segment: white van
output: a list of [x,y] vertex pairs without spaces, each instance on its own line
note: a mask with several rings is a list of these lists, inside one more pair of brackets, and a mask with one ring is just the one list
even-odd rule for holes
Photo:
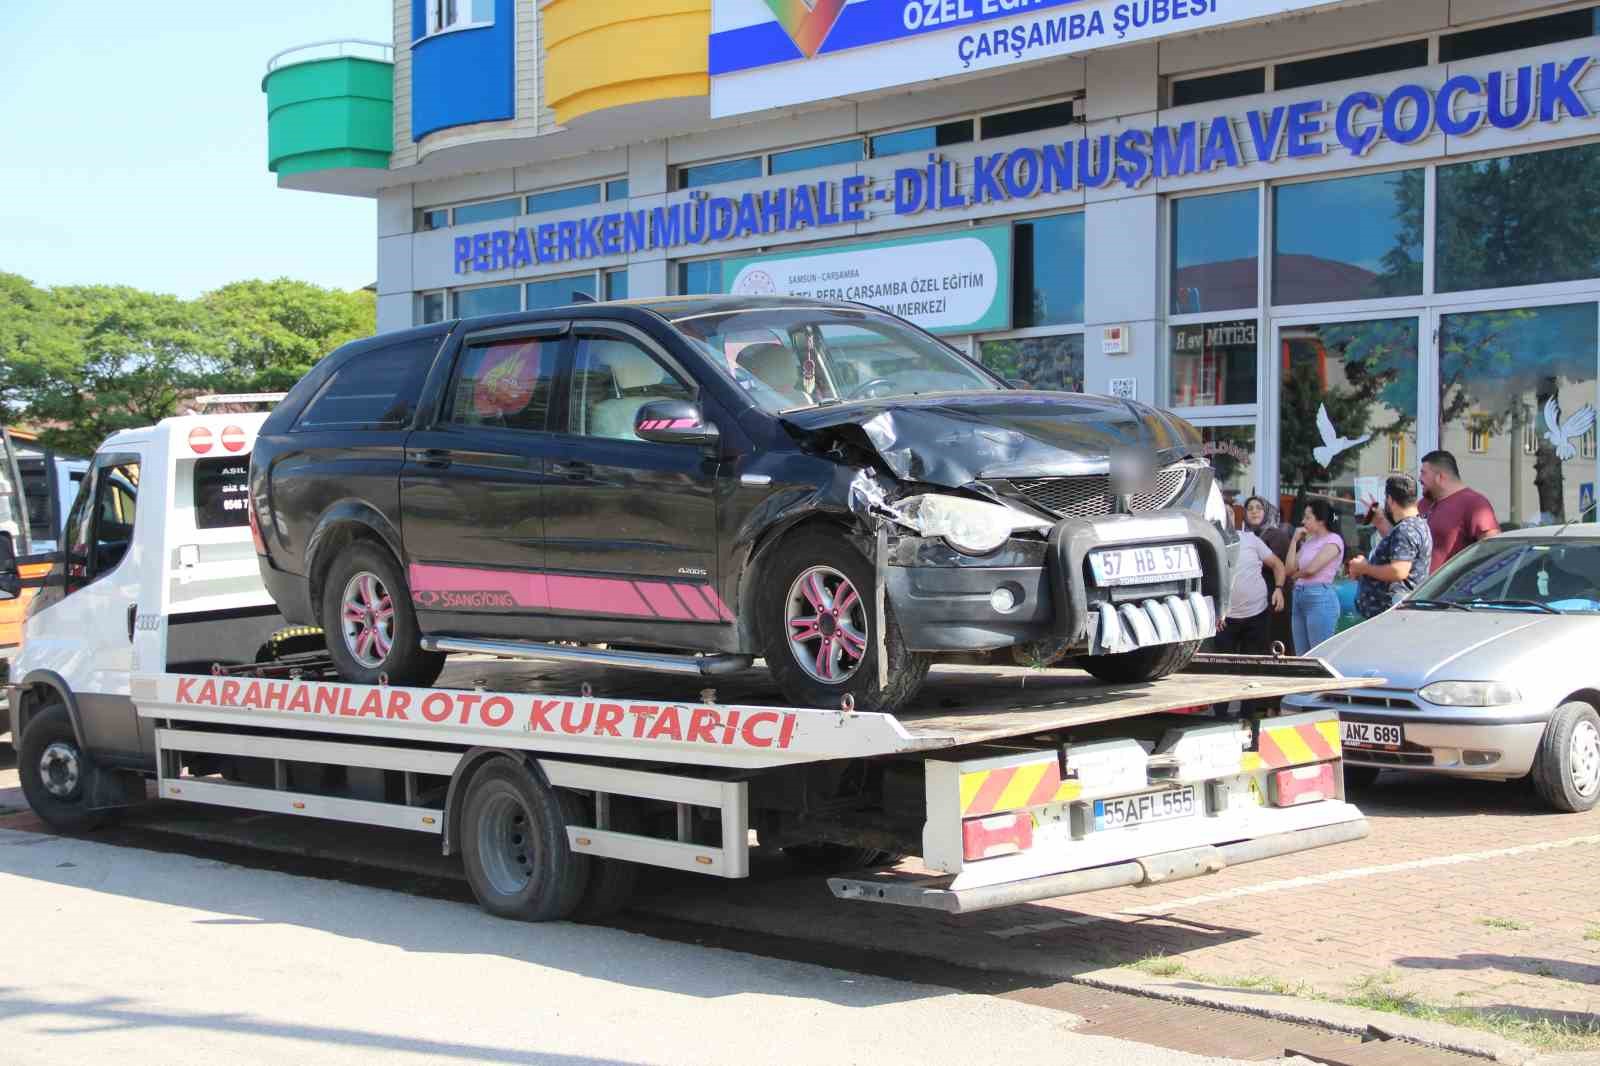
[[94,456],[66,520],[58,560],[28,609],[21,648],[11,665],[9,694],[19,757],[31,724],[48,718],[50,742],[33,744],[38,758],[18,758],[22,775],[38,775],[47,793],[78,800],[84,788],[105,790],[105,805],[117,805],[124,791],[142,790],[142,778],[116,771],[153,772],[155,752],[149,721],[141,722],[130,697],[129,675],[140,670],[210,671],[212,665],[254,661],[285,624],[261,583],[249,523],[249,455],[264,413],[173,417],[153,427],[124,431],[109,438]]

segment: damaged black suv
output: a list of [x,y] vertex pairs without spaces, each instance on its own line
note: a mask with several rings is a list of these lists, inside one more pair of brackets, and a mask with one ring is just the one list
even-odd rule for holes
[[938,656],[1008,649],[1023,663],[1076,657],[1089,672],[1116,683],[1153,679],[1183,667],[1225,611],[1236,539],[1195,430],[1177,417],[1121,399],[1017,389],[914,325],[865,306],[782,298],[682,297],[593,304],[445,323],[350,343],[321,361],[264,423],[251,458],[251,505],[261,575],[289,622],[323,626],[337,668],[349,681],[429,684],[453,650],[586,661],[713,676],[763,659],[789,701],[887,711],[911,699]]

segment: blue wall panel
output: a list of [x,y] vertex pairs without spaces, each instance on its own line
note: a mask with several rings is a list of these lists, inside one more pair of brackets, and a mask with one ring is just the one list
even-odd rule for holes
[[[480,122],[514,118],[515,96],[515,61],[514,0],[495,0],[495,22],[489,27],[444,32],[412,42],[412,137],[414,142],[440,129]],[[424,0],[413,0],[413,26],[425,26]]]

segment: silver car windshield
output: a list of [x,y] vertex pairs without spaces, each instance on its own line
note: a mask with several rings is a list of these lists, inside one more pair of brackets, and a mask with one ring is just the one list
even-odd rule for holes
[[1497,538],[1477,544],[1460,554],[1420,586],[1401,606],[1416,609],[1449,609],[1525,611],[1535,613],[1600,613],[1600,541],[1566,541],[1543,542],[1509,538]]
[[675,320],[674,325],[761,406],[773,413],[854,400],[906,396],[932,392],[996,390],[1005,384],[942,343],[887,316],[849,309],[801,306],[793,308],[769,307],[703,313]]

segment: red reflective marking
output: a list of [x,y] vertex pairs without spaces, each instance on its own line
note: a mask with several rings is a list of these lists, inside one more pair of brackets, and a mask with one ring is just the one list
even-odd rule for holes
[[1266,765],[1273,767],[1286,765],[1291,761],[1272,739],[1269,731],[1261,730],[1258,741],[1258,753]]
[[1304,725],[1296,727],[1296,733],[1300,738],[1310,749],[1318,759],[1332,759],[1336,754],[1318,730],[1315,725]]
[[211,450],[212,444],[212,436],[210,430],[203,426],[193,428],[188,436],[189,447],[197,454],[205,454]]
[[1059,788],[1061,782],[1059,763],[1051,763],[1048,768],[1043,778],[1027,801],[1027,806],[1032,807],[1051,802]]
[[962,822],[963,853],[966,860],[973,861],[999,854],[1008,854],[1029,849],[1033,842],[1033,826],[1031,817],[1024,813],[1008,817],[968,819]]
[[220,439],[223,447],[230,452],[238,452],[245,446],[246,438],[245,433],[241,427],[231,425],[224,428],[221,434]]
[[969,806],[967,813],[987,813],[993,811],[999,800],[1015,773],[1015,767],[990,771],[985,781]]

